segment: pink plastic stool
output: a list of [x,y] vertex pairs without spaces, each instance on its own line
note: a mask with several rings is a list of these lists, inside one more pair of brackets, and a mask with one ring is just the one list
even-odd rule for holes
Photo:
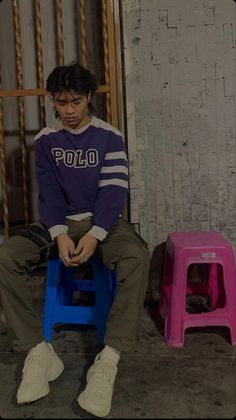
[[[183,347],[185,329],[191,327],[214,326],[225,326],[230,329],[232,345],[236,345],[236,271],[234,253],[230,242],[217,232],[194,231],[192,232],[173,232],[169,234],[167,238],[164,265],[162,292],[160,307],[160,314],[165,320],[165,325],[164,336],[168,345],[175,347]],[[209,294],[211,308],[211,312],[188,313],[185,306],[187,294],[204,294]],[[188,268],[193,264],[205,264],[208,269],[208,277],[207,281],[188,282]]]

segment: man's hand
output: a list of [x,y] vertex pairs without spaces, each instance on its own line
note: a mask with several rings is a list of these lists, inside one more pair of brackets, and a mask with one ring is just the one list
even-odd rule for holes
[[71,257],[73,256],[75,248],[75,245],[72,239],[66,234],[63,234],[56,237],[56,241],[58,246],[59,254],[60,259],[62,260],[65,266],[70,267],[74,265],[72,264],[71,263]]
[[85,263],[93,254],[97,246],[98,242],[96,238],[91,235],[87,233],[82,237],[78,243],[78,244],[73,253],[73,255],[70,261],[73,265],[77,265]]

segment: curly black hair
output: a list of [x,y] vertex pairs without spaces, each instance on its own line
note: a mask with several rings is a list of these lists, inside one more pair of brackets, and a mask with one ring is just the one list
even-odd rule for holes
[[[97,80],[96,79],[89,70],[85,68],[78,63],[74,62],[71,64],[55,67],[49,75],[46,82],[46,90],[51,93],[52,97],[57,93],[61,93],[65,91],[74,91],[86,96],[91,95],[91,99],[98,86]],[[88,106],[90,112],[94,112],[94,108],[90,101]],[[58,114],[55,116],[58,117]]]

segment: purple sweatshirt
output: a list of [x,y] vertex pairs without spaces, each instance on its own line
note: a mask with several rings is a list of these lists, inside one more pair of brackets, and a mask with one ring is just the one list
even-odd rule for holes
[[66,233],[68,229],[64,222],[66,218],[79,221],[91,215],[93,221],[93,225],[89,233],[101,241],[106,237],[110,229],[117,221],[123,210],[128,188],[128,165],[124,142],[121,132],[102,120],[92,116],[91,122],[80,130],[74,130],[63,127],[58,130],[46,127],[35,137],[36,165],[36,172],[39,189],[39,208],[40,220],[49,230],[53,240],[59,233]]

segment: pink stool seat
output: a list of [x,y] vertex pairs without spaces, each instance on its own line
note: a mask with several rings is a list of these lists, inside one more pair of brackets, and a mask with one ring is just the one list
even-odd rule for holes
[[[192,327],[215,326],[225,326],[229,328],[231,335],[231,341],[232,345],[236,345],[236,270],[234,254],[231,243],[220,234],[213,231],[209,232],[203,231],[193,231],[191,232],[173,232],[168,234],[167,238],[164,265],[163,280],[160,307],[160,315],[165,319],[165,325],[164,336],[166,341],[170,346],[179,347],[183,347],[184,343],[184,335],[186,328]],[[210,312],[188,313],[186,310],[186,296],[192,294],[206,294],[209,296],[211,308]],[[204,264],[208,271],[208,279],[195,281],[189,281],[188,277],[190,265]]]

